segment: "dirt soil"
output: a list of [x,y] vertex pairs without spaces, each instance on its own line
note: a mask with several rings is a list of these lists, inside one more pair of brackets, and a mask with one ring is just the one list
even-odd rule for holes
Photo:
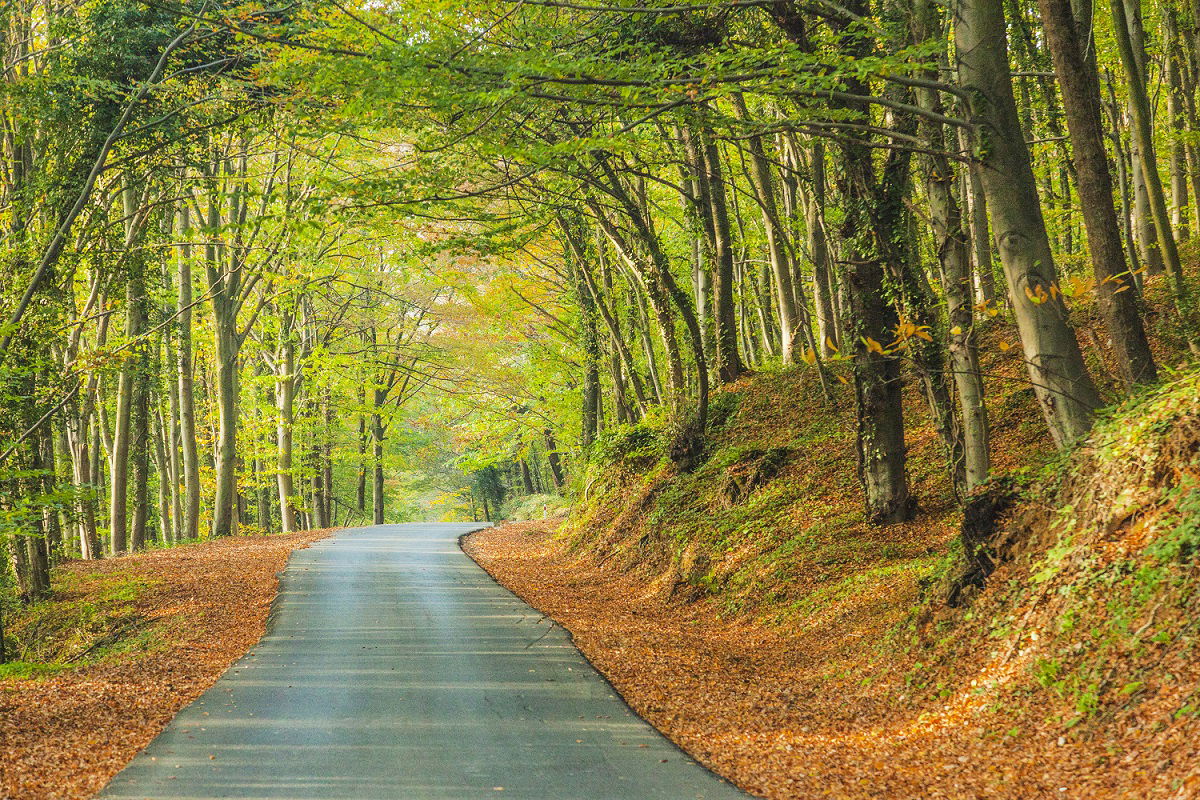
[[740,617],[723,617],[714,603],[665,600],[639,575],[567,550],[544,523],[520,523],[473,533],[464,549],[498,581],[571,632],[576,644],[640,715],[707,766],[753,794],[778,800],[802,798],[974,798],[1170,798],[1180,800],[1200,797],[1200,746],[1193,721],[1172,719],[1177,696],[1143,704],[1138,721],[1115,730],[1068,732],[1040,716],[1034,694],[1003,691],[1020,660],[986,656],[957,666],[974,679],[932,701],[905,696],[903,674],[922,665],[904,662],[882,667],[883,679],[866,686],[862,658],[878,634],[867,618],[840,631],[772,628]]
[[0,800],[62,800],[91,797],[161,730],[177,712],[211,686],[226,669],[260,640],[278,587],[277,577],[292,552],[332,533],[332,529],[283,535],[235,537],[95,562],[70,562],[59,569],[74,573],[66,584],[85,601],[89,590],[105,586],[104,576],[143,579],[146,585],[134,602],[140,646],[117,651],[85,666],[45,678],[0,681]]

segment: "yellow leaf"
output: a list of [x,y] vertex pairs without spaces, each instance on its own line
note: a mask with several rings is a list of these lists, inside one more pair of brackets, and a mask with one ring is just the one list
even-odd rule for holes
[[875,352],[880,354],[884,354],[884,348],[879,342],[868,336],[863,338],[863,341],[867,348],[868,352]]
[[997,309],[989,307],[986,311],[987,315],[992,318],[996,317],[999,313]]
[[1011,344],[1002,340],[998,345],[1001,352],[1007,352],[1011,348]]
[[839,351],[830,337],[826,336],[825,339],[825,345],[827,349],[834,353],[838,353]]
[[915,335],[919,338],[932,343],[933,339],[927,329],[921,329],[916,331]]
[[810,365],[814,365],[816,361],[815,351],[811,349],[805,349],[802,356],[803,360]]
[[838,375],[837,377],[839,381],[843,384],[844,384],[848,385],[849,383],[848,379],[843,375]]
[[956,325],[950,329],[950,334],[957,336],[962,334],[963,330],[961,326]]

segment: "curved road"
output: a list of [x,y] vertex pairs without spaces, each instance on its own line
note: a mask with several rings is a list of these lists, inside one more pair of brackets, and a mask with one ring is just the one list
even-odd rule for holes
[[424,524],[377,526],[346,531],[292,554],[266,637],[185,710],[107,786],[100,798],[296,798],[379,800],[457,800],[495,798],[542,800],[730,800],[747,796],[698,765],[629,710],[604,679],[580,655],[561,628],[498,585],[458,548],[457,538],[479,525]]

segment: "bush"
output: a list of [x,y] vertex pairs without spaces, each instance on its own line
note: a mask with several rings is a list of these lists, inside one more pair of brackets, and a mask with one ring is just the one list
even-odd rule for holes
[[588,449],[588,458],[592,463],[604,466],[609,466],[623,463],[632,466],[657,460],[662,454],[663,446],[659,436],[659,431],[645,422],[633,424],[617,425],[602,431]]
[[707,427],[710,432],[719,430],[731,421],[739,409],[742,397],[741,393],[730,391],[717,391],[710,396],[707,417]]

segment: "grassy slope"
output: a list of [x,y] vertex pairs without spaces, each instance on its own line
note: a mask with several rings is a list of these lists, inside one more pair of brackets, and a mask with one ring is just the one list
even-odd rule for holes
[[[843,386],[833,405],[824,400],[810,369],[797,368],[750,377],[718,393],[714,402],[716,421],[705,462],[691,474],[679,474],[660,455],[660,437],[637,427],[608,437],[588,476],[585,498],[568,525],[577,542],[602,558],[636,565],[668,595],[682,580],[732,609],[801,625],[815,622],[806,611],[819,604],[824,615],[859,613],[875,603],[897,610],[916,598],[917,579],[933,571],[956,535],[960,514],[945,473],[943,448],[929,421],[914,378],[908,377],[905,391],[910,480],[922,510],[913,522],[881,529],[866,523],[855,469],[853,395]],[[990,359],[992,398],[990,404],[999,471],[1012,471],[1043,460],[1049,453],[1030,393],[1022,389],[1015,349]],[[778,473],[744,497],[732,498],[731,487],[746,484],[763,458],[778,460]],[[997,325],[988,338],[992,345],[1012,338],[1011,332]]]
[[[1051,453],[1029,391],[1022,388],[1015,347],[1004,353],[998,343],[1016,340],[1012,331],[997,323],[987,334],[985,346],[997,470],[1018,475],[1023,497],[996,540],[1012,557],[960,608],[945,607],[946,583],[962,567],[958,511],[943,473],[941,449],[911,379],[906,391],[912,481],[923,511],[912,523],[880,529],[865,524],[854,467],[852,411],[845,393],[837,409],[822,402],[810,374],[800,369],[752,377],[717,402],[729,419],[714,432],[706,462],[692,474],[680,475],[658,456],[657,439],[635,429],[608,439],[588,479],[586,498],[564,529],[572,547],[604,563],[625,565],[670,604],[699,600],[773,624],[825,664],[815,690],[834,692],[865,708],[894,707],[907,726],[929,730],[970,724],[976,748],[1022,747],[1025,753],[1086,742],[1078,754],[1115,789],[1133,794],[1200,791],[1196,754],[1200,679],[1195,650],[1198,637],[1197,553],[1200,543],[1200,371],[1173,372],[1162,386],[1109,412],[1086,443],[1064,457]],[[780,462],[778,472],[745,497],[729,490],[753,473],[765,456]],[[1111,373],[1084,339],[1096,375]]]

